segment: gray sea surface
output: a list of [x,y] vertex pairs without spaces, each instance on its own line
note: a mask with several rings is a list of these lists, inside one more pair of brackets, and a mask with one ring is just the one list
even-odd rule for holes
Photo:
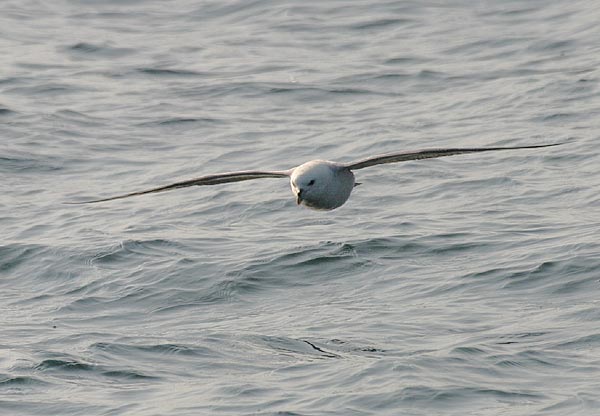
[[[0,409],[1,415],[599,415],[600,405],[600,2],[574,0],[476,1],[379,1],[3,0],[0,4]],[[284,178],[184,189],[91,205],[63,204],[149,188],[211,173],[245,169],[287,169],[312,159],[348,161],[375,154],[432,147],[511,146],[568,142],[553,148],[467,155],[378,166],[355,172],[361,184],[343,207],[327,213],[298,208]]]

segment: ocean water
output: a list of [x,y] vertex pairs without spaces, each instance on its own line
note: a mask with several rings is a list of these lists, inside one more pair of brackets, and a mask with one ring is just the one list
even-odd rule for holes
[[[8,0],[0,3],[0,409],[2,415],[597,415],[600,410],[600,24],[600,5],[587,1],[296,1]],[[355,172],[361,184],[342,208],[326,213],[296,207],[287,181],[273,179],[185,189],[92,205],[66,205],[62,203],[145,189],[205,174],[240,169],[287,169],[314,158],[347,161],[374,154],[431,147],[528,145],[567,142],[554,148],[467,155],[373,167]]]

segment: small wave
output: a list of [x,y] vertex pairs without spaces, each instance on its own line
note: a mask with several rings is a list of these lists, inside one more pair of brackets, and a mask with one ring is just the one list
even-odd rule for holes
[[[354,273],[360,268],[368,268],[372,266],[372,262],[366,257],[358,256],[352,244],[325,242],[316,246],[296,248],[250,261],[246,261],[241,265],[232,267],[215,281],[205,280],[209,285],[204,287],[200,290],[172,289],[166,294],[160,306],[154,309],[153,313],[170,313],[187,308],[193,308],[203,304],[215,304],[242,301],[254,295],[267,291],[296,286],[307,286],[342,277]],[[204,267],[198,264],[190,264],[191,268],[187,273],[191,275],[202,275]]]
[[551,368],[559,368],[564,367],[563,363],[559,360],[552,359],[550,355],[531,349],[527,349],[514,354],[496,356],[497,361],[494,366],[501,368],[520,368],[529,371],[534,371],[534,369],[543,369],[547,370]]
[[565,122],[566,120],[575,118],[580,117],[580,114],[568,113],[562,112],[558,112],[560,113],[554,113],[547,115],[535,117],[532,119],[535,121],[554,122],[552,121],[561,122]]
[[468,405],[468,401],[475,401],[483,399],[490,400],[506,400],[510,398],[511,402],[518,401],[529,403],[533,400],[539,400],[545,396],[529,391],[523,391],[470,387],[431,387],[422,385],[402,388],[394,392],[384,392],[360,397],[360,403],[355,403],[362,408],[373,410],[374,409],[397,409],[398,404],[402,403],[406,405],[417,406],[420,404],[430,407],[432,406],[437,407],[452,404],[461,405],[461,409]]
[[93,88],[89,87],[83,87],[79,85],[64,83],[51,83],[40,84],[31,86],[15,87],[9,90],[10,93],[19,94],[25,96],[50,96],[71,94],[75,94],[93,91]]
[[139,379],[141,380],[154,379],[158,379],[158,377],[149,376],[130,370],[110,370],[108,371],[103,371],[100,375],[113,379],[128,379],[135,380]]
[[391,27],[415,23],[415,21],[411,19],[405,19],[399,18],[397,19],[378,19],[352,25],[351,29],[358,30],[366,30],[383,29],[387,30]]
[[370,82],[377,81],[402,81],[411,78],[413,75],[405,73],[399,73],[395,72],[393,73],[366,73],[358,74],[347,76],[343,76],[335,80],[336,83],[352,84],[356,84],[363,85]]
[[[357,268],[369,266],[369,261],[356,255],[354,248],[351,244],[328,242],[321,242],[316,247],[312,246],[299,248],[286,253],[277,254],[271,258],[259,260],[228,273],[228,276],[239,277],[247,281],[251,279],[259,280],[266,284],[306,284],[301,281],[310,281],[314,276],[326,275],[321,277],[331,278],[343,275],[351,271],[355,272]],[[297,274],[300,279],[289,280],[285,283],[281,280],[281,276],[288,276]]]
[[53,163],[53,160],[49,158],[45,159],[44,157],[34,158],[30,157],[8,156],[0,156],[0,171],[13,172],[17,171],[23,173],[28,172],[35,173],[52,172],[62,170],[63,168],[56,159],[57,163]]
[[104,57],[117,58],[127,56],[135,53],[135,50],[130,48],[120,48],[114,47],[107,45],[99,45],[91,43],[81,42],[64,48],[68,51],[72,53],[76,53],[86,55],[92,57]]
[[600,333],[593,334],[577,337],[571,339],[557,344],[556,347],[562,349],[572,349],[585,350],[596,351],[600,344]]
[[463,252],[476,250],[480,250],[487,245],[492,245],[479,242],[465,242],[462,243],[447,244],[441,247],[436,247],[429,249],[430,253],[437,254],[451,254],[459,252]]
[[[538,290],[544,290],[548,293],[559,295],[565,295],[571,293],[576,293],[584,289],[585,285],[593,285],[597,280],[597,271],[600,266],[600,262],[594,259],[593,260],[585,257],[574,257],[566,260],[551,260],[545,261],[535,266],[525,270],[514,271],[504,276],[505,283],[503,288],[510,289],[526,289],[534,287]],[[557,279],[558,275],[561,279]]]
[[137,356],[141,353],[149,354],[166,355],[197,356],[215,355],[214,351],[205,347],[194,347],[177,344],[165,344],[143,345],[116,343],[99,342],[90,346],[90,350],[99,350],[113,354],[117,354],[121,355],[125,354],[130,355]]
[[47,249],[45,247],[37,245],[30,245],[12,244],[5,246],[0,246],[0,271],[6,272],[11,271],[23,264],[37,257]]
[[286,337],[264,336],[253,336],[248,338],[255,343],[255,345],[275,351],[279,353],[288,355],[305,356],[325,358],[341,358],[341,356],[330,351],[327,351],[327,347],[319,345],[316,341],[310,341],[302,339],[295,339]]
[[55,115],[59,120],[63,122],[67,122],[70,124],[76,124],[80,126],[91,127],[99,127],[104,125],[108,121],[102,118],[91,116],[82,112],[71,110],[63,110],[56,111]]
[[575,41],[571,40],[549,41],[545,40],[543,41],[536,42],[527,48],[527,49],[531,51],[540,52],[544,52],[548,51],[555,52],[561,50],[571,50],[577,47]]
[[474,355],[483,355],[488,353],[484,350],[480,348],[474,347],[457,347],[452,350],[453,355],[454,354],[465,355],[469,356]]
[[102,264],[106,265],[131,262],[139,262],[141,257],[153,257],[160,254],[174,254],[178,253],[185,248],[182,244],[169,240],[161,239],[153,239],[149,240],[126,240],[92,255],[88,261],[91,264]]
[[199,72],[188,70],[172,69],[150,68],[138,68],[137,71],[143,74],[166,77],[166,76],[171,77],[183,77],[200,76],[205,74]]
[[40,371],[51,370],[60,370],[72,372],[87,371],[93,371],[97,368],[93,364],[89,364],[81,362],[75,360],[55,359],[47,359],[39,363],[35,368]]
[[163,126],[167,127],[183,125],[192,124],[211,124],[220,122],[221,120],[214,118],[205,118],[183,117],[174,117],[161,120],[141,123],[138,125],[143,126]]
[[340,87],[336,88],[304,87],[287,87],[279,86],[277,87],[267,87],[269,93],[274,94],[303,94],[307,95],[312,93],[313,94],[324,94],[357,95],[370,94],[373,92],[368,90],[354,87],[342,88]]
[[427,62],[427,58],[416,56],[403,56],[401,57],[391,58],[386,60],[384,63],[387,65],[408,65]]
[[51,384],[38,378],[29,376],[18,376],[4,375],[0,375],[0,389],[5,388],[11,388],[27,386],[34,386],[36,385],[43,386]]
[[190,123],[209,122],[213,122],[217,120],[210,118],[172,118],[170,119],[169,119],[158,122],[158,124],[163,125],[181,124]]
[[139,379],[157,379],[157,377],[147,375],[132,369],[113,368],[103,365],[86,363],[70,358],[66,359],[54,358],[44,360],[34,367],[37,371],[46,372],[57,372],[78,373],[82,376],[87,373],[91,375],[98,375],[113,379],[130,379],[134,380]]
[[357,341],[343,340],[335,338],[325,342],[327,349],[335,351],[339,353],[373,357],[379,357],[385,355],[389,352],[380,348],[369,345],[361,345],[356,342]]

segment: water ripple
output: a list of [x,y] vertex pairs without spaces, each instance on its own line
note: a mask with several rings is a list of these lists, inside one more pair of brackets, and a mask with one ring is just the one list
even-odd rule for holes
[[[530,414],[596,414],[598,407],[598,307],[600,154],[597,150],[599,17],[589,1],[467,2],[354,2],[342,5],[329,1],[279,2],[272,0],[209,2],[110,1],[87,0],[74,2],[5,2],[2,14],[0,132],[0,228],[0,384],[4,414],[118,415],[197,414],[333,415]],[[98,204],[71,206],[59,202],[119,193],[206,173],[239,169],[288,168],[314,158],[345,161],[372,154],[432,147],[462,147],[551,143],[568,142],[550,150],[462,156],[381,166],[355,172],[362,184],[345,206],[328,213],[296,208],[285,182],[252,181]]]

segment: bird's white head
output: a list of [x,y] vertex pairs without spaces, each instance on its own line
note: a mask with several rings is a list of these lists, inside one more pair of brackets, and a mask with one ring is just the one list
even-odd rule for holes
[[353,173],[342,165],[327,161],[316,160],[308,162],[297,167],[293,170],[290,181],[292,190],[296,198],[297,204],[306,206],[306,207],[319,210],[331,210],[340,207],[348,199],[355,184]]

